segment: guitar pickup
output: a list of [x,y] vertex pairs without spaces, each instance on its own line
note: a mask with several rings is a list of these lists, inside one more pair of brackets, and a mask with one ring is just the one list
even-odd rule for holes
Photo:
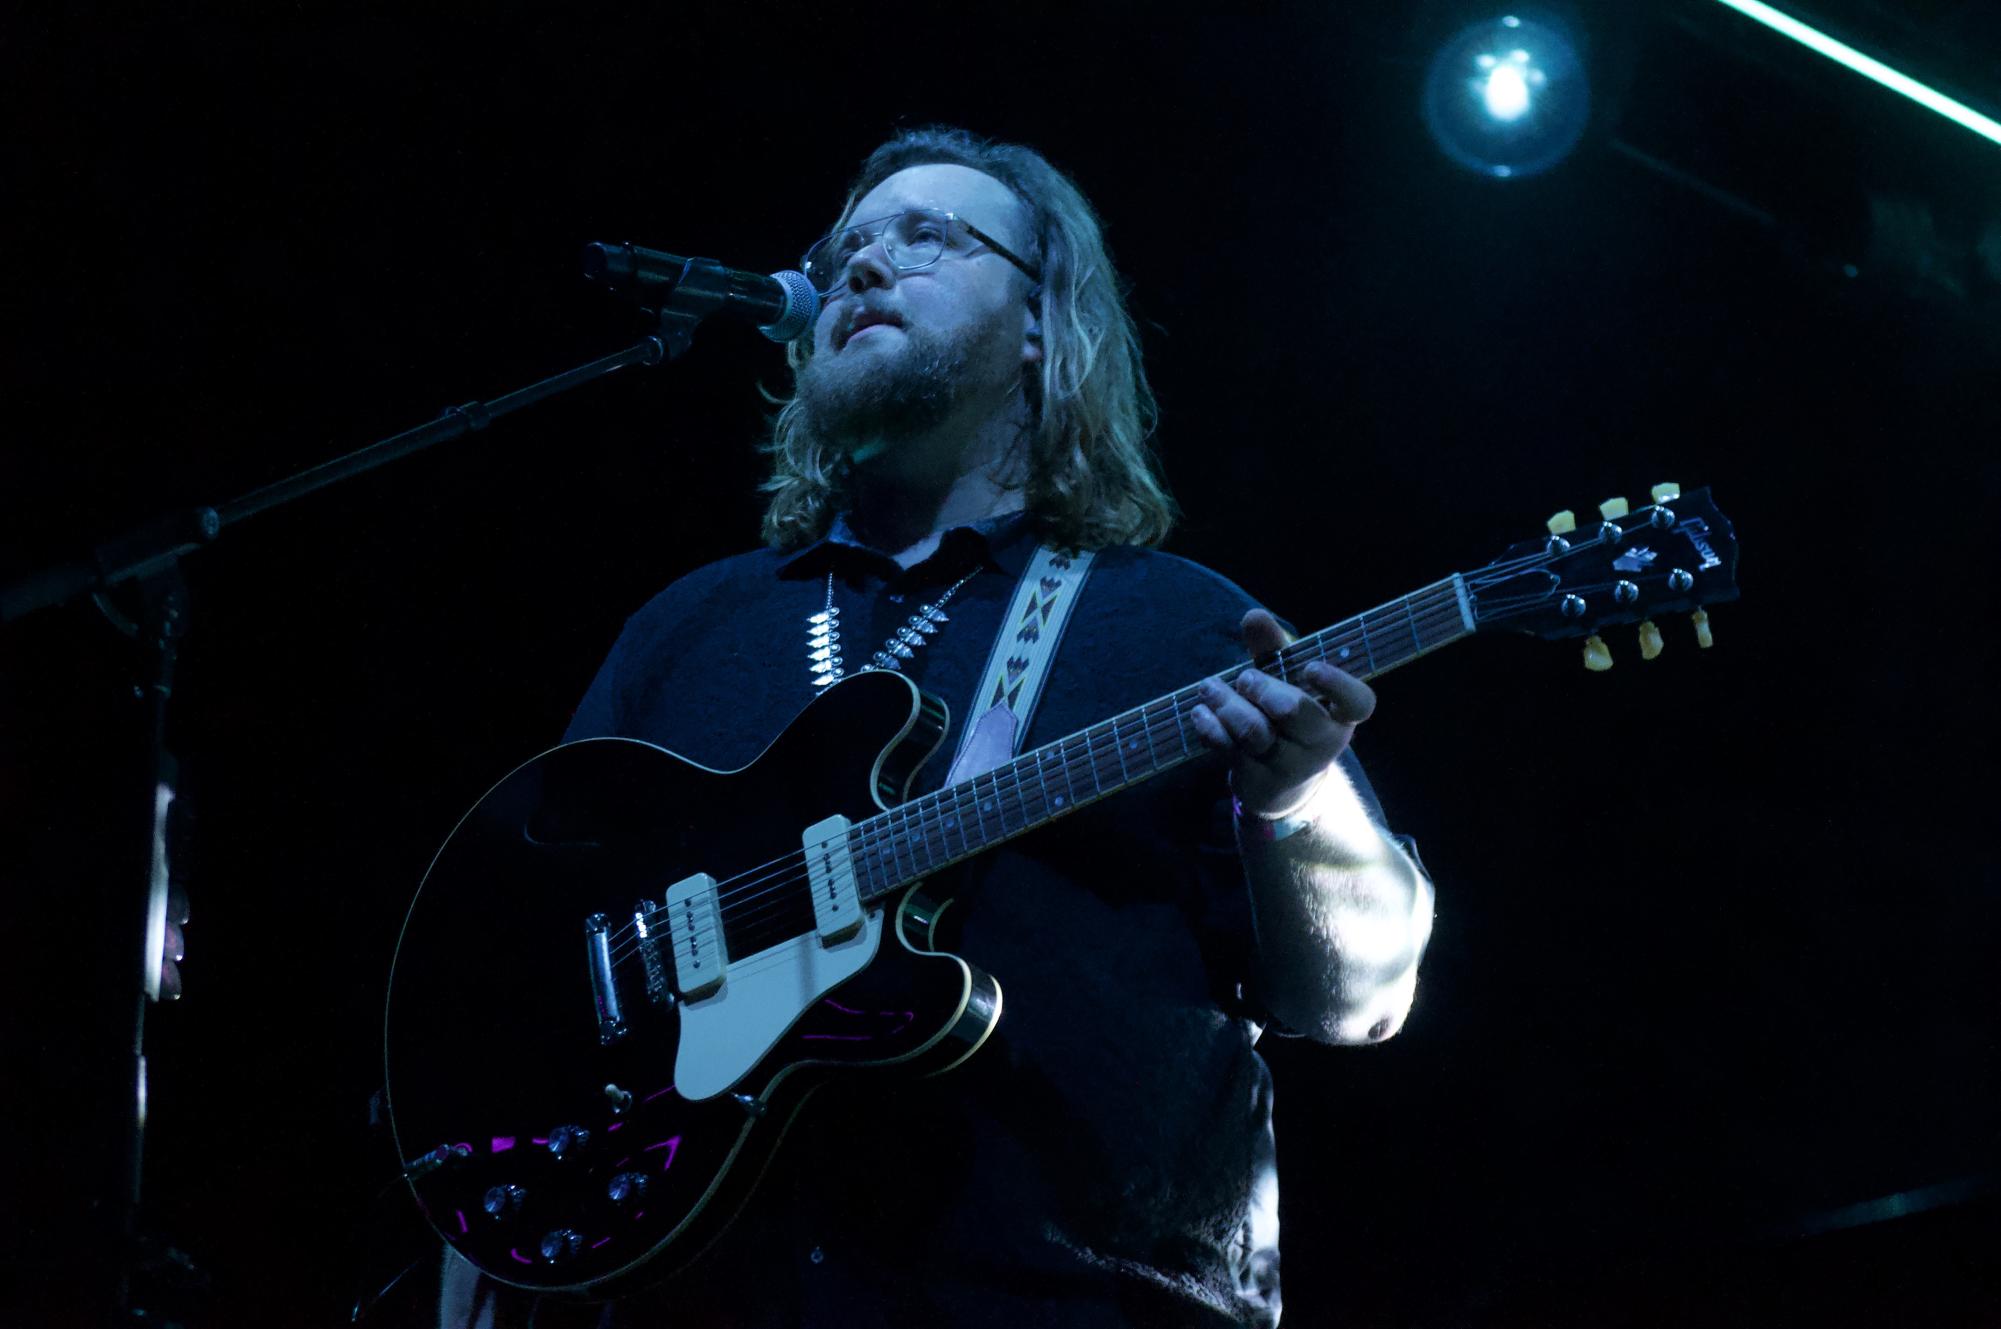
[[690,1001],[720,989],[727,969],[728,958],[721,918],[717,878],[705,873],[692,876],[673,885],[667,892],[666,902],[676,981],[683,998]]
[[823,945],[832,945],[855,935],[863,925],[863,914],[849,840],[850,820],[838,814],[809,826],[802,835],[818,936]]

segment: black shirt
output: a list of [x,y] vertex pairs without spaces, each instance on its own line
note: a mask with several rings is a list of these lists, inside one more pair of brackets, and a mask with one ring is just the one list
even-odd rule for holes
[[[764,1324],[1257,1325],[1274,1323],[1278,1306],[1270,1077],[1254,1049],[1260,1014],[1244,984],[1251,941],[1249,905],[1220,762],[1201,759],[1044,828],[959,868],[960,932],[949,947],[999,979],[1005,1008],[996,1036],[965,1065],[940,1078],[848,1092],[830,1089],[810,1100],[756,1202],[703,1276],[722,1291],[754,1288]],[[837,524],[831,536],[794,553],[761,550],[720,561],[682,578],[633,615],[576,713],[567,736],[640,738],[717,769],[751,762],[812,697],[807,618],[826,607],[830,579],[849,673],[924,604],[976,568],[946,607],[948,619],[904,665],[905,674],[952,707],[953,727],[912,792],[937,788],[1035,535],[1020,516],[948,531],[935,554],[906,571]],[[1096,556],[1021,750],[1045,744],[1242,660],[1239,622],[1255,602],[1231,582],[1189,561],[1156,551],[1115,547]],[[1348,771],[1374,811],[1366,780],[1349,757]],[[652,1320],[636,1306],[621,1321]]]

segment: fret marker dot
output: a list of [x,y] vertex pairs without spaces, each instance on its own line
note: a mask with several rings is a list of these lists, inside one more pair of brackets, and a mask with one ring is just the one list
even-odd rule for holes
[[1344,646],[1340,648],[1338,653],[1340,658],[1345,659],[1349,658],[1351,654],[1351,648]]
[[1058,795],[1053,798],[1052,806],[1059,807],[1063,804],[1064,800],[1063,796]]

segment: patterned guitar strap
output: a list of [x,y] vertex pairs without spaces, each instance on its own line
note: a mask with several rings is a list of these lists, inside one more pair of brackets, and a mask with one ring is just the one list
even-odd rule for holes
[[1068,555],[1044,546],[1038,548],[1019,580],[1013,601],[1004,615],[990,657],[968,713],[972,720],[962,728],[958,749],[944,783],[949,786],[989,771],[1012,757],[1026,733],[1072,609],[1083,588],[1094,555],[1088,551]]

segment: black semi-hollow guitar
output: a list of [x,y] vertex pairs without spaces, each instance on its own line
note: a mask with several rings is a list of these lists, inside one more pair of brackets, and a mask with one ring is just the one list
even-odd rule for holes
[[[869,1068],[935,1074],[973,1055],[1001,1019],[1002,991],[993,978],[932,945],[939,904],[917,884],[935,872],[1202,754],[1187,718],[1198,684],[1158,699],[930,795],[902,802],[913,775],[943,738],[947,711],[897,673],[861,673],[818,696],[755,763],[737,772],[714,772],[645,742],[605,738],[565,744],[517,768],[477,803],[438,852],[409,911],[393,964],[386,1016],[386,1066],[392,1124],[418,1205],[441,1237],[492,1278],[537,1291],[608,1297],[686,1265],[736,1213],[804,1098],[828,1078]],[[1736,540],[1706,492],[1656,486],[1654,505],[1630,513],[1617,500],[1584,530],[1566,518],[1478,572],[1455,575],[1290,645],[1258,665],[1284,678],[1311,660],[1328,660],[1364,680],[1479,631],[1520,630],[1551,638],[1587,636],[1586,663],[1601,658],[1600,627],[1636,622],[1648,656],[1660,647],[1652,616],[1690,610],[1707,646],[1706,604],[1735,598]]]

